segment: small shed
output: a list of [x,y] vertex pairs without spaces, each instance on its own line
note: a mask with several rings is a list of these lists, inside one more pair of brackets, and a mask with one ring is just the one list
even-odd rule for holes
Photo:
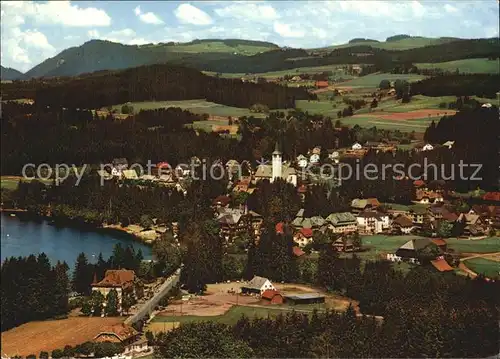
[[262,294],[262,299],[271,304],[283,304],[284,300],[283,297],[278,291],[274,290],[265,290]]
[[284,296],[286,302],[294,305],[299,304],[313,304],[324,303],[325,301],[325,296],[320,294],[321,293],[300,293],[296,294],[289,294]]

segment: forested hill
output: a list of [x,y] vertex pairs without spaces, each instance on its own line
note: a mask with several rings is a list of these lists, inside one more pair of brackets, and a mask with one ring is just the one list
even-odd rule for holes
[[[368,39],[354,39],[345,47],[328,48],[312,50],[280,48],[272,43],[241,40],[198,40],[185,44],[176,44],[172,43],[153,45],[125,45],[108,41],[92,40],[80,46],[65,50],[54,57],[43,62],[26,73],[26,78],[71,76],[103,70],[114,70],[153,64],[166,63],[191,67],[203,71],[226,73],[259,73],[303,67],[320,66],[335,64],[383,64],[380,70],[391,69],[396,62],[411,62],[432,63],[472,58],[498,57],[500,50],[498,39],[482,39],[468,40],[445,38],[429,41],[423,38],[395,38],[384,42],[372,42]],[[414,46],[408,43],[418,43],[422,46]],[[391,46],[380,46],[387,43]]]
[[12,68],[8,68],[1,66],[1,70],[0,77],[1,80],[17,80],[22,79],[26,76],[25,75],[19,71]]
[[191,68],[167,65],[150,65],[118,71],[103,71],[74,78],[61,78],[48,81],[31,81],[13,83],[2,86],[2,96],[6,99],[23,97],[34,98],[37,106],[64,107],[69,108],[92,109],[126,102],[172,100],[184,100],[205,98],[210,101],[231,106],[247,108],[255,104],[263,104],[272,109],[281,108],[295,108],[295,100],[315,98],[317,96],[309,93],[305,89],[287,87],[269,83],[258,84],[250,83],[244,83],[238,79],[228,79],[209,76]]
[[122,69],[144,65],[169,62],[182,63],[190,63],[193,57],[203,61],[228,58],[232,60],[279,48],[277,45],[267,42],[231,39],[223,40],[212,40],[197,40],[187,43],[166,43],[142,45],[125,45],[109,41],[97,40],[91,40],[78,47],[73,47],[65,50],[54,57],[46,60],[27,72],[27,77],[73,76],[84,73],[88,73],[103,70],[109,70]]

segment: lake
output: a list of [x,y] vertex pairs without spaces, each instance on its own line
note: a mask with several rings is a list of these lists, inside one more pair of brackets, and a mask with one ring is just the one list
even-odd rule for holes
[[95,262],[100,252],[106,260],[111,256],[114,246],[119,243],[124,246],[132,245],[136,250],[141,249],[145,259],[151,259],[151,248],[126,236],[112,234],[101,231],[93,231],[76,227],[56,226],[44,220],[36,221],[22,219],[1,213],[1,251],[2,263],[5,258],[13,256],[26,256],[44,252],[54,265],[58,260],[67,262],[71,269],[79,253],[84,252],[90,262]]

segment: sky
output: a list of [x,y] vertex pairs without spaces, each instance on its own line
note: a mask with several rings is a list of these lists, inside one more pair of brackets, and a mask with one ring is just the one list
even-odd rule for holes
[[284,46],[310,48],[341,44],[358,37],[382,40],[397,33],[432,37],[449,36],[467,38],[493,37],[499,35],[498,14],[498,0],[454,1],[441,0],[437,1],[412,0],[400,1],[302,1],[57,1],[1,1],[1,64],[24,72],[69,47],[78,46],[92,39],[101,39],[128,44],[141,44],[173,41],[186,42],[196,39],[232,38],[269,41]]

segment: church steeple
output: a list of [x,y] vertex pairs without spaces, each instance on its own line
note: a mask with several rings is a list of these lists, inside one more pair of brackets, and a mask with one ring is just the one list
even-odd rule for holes
[[272,182],[277,178],[282,178],[282,153],[280,152],[278,142],[276,142],[275,150],[272,154],[272,175],[271,182]]

